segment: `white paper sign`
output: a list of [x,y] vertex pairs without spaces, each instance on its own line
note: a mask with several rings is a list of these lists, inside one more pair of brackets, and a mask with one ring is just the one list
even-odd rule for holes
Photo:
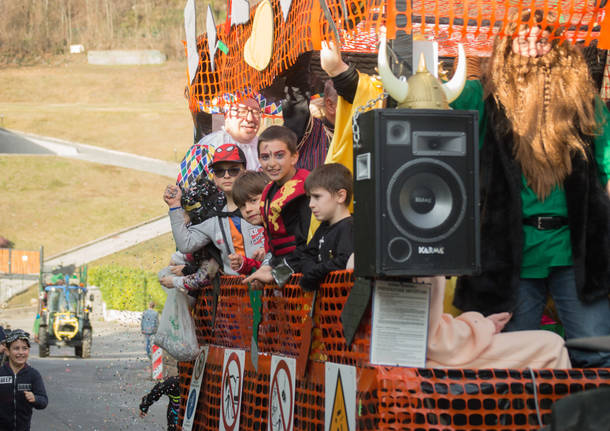
[[191,431],[194,421],[199,394],[207,360],[209,348],[208,346],[204,346],[194,365],[188,397],[186,405],[182,428],[183,431]]
[[294,411],[296,387],[296,359],[273,355],[271,359],[270,385],[269,392],[268,431],[292,431],[294,422]]
[[292,0],[280,0],[280,4],[283,17],[284,21],[286,21],[289,13],[292,2]]
[[384,365],[416,367],[425,367],[427,343],[430,296],[430,284],[423,284],[378,280],[375,284],[373,296],[372,327],[370,362],[375,364]]
[[210,65],[211,71],[214,71],[214,59],[215,53],[217,49],[217,36],[215,22],[213,13],[209,4],[208,6],[206,20],[206,29],[208,44],[209,55]]
[[245,351],[241,350],[232,350],[226,349],[224,357],[222,382],[221,389],[221,400],[219,426],[219,431],[238,431],[239,429],[243,380],[245,360]]
[[184,9],[184,16],[185,32],[187,47],[187,57],[188,65],[189,81],[191,85],[195,77],[197,68],[199,63],[199,55],[197,47],[196,38],[197,31],[196,30],[196,17],[195,0],[188,0]]
[[336,430],[356,431],[356,368],[352,366],[325,362],[325,431]]
[[249,20],[249,8],[250,8],[248,0],[232,0],[231,7],[231,25],[246,24]]

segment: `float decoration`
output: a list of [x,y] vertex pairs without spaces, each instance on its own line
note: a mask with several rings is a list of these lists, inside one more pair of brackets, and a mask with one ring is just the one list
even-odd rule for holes
[[[571,43],[582,41],[587,46],[593,41],[610,39],[610,23],[606,24],[608,3],[599,8],[600,3],[588,0],[480,0],[475,2],[430,0],[416,0],[404,2],[401,7],[396,0],[326,0],[327,4],[341,38],[341,48],[343,52],[376,53],[381,25],[387,27],[387,37],[392,40],[398,32],[421,34],[424,39],[438,41],[440,56],[457,56],[457,42],[463,44],[467,56],[489,56],[495,35],[505,35],[507,18],[510,12],[527,8],[554,9],[567,29],[560,38]],[[320,49],[322,40],[330,40],[332,31],[322,12],[319,0],[293,0],[286,15],[283,0],[270,0],[273,16],[273,40],[272,57],[268,65],[261,70],[249,66],[244,59],[244,47],[252,32],[253,8],[248,23],[232,27],[230,37],[224,24],[212,30],[218,38],[226,42],[229,53],[215,57],[216,41],[201,35],[198,41],[200,56],[199,71],[190,91],[190,109],[196,111],[200,103],[209,107],[215,98],[220,102],[224,94],[240,91],[247,87],[259,91],[269,86],[275,77],[290,68],[302,52]]]

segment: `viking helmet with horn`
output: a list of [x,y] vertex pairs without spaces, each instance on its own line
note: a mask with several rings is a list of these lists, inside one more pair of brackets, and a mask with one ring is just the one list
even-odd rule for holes
[[386,49],[386,34],[382,30],[378,55],[378,71],[384,87],[390,96],[396,100],[399,108],[426,109],[449,109],[449,104],[459,96],[463,89],[466,79],[466,61],[464,49],[462,44],[458,44],[458,64],[454,75],[448,83],[442,83],[426,69],[423,53],[420,57],[418,68],[416,74],[411,76],[406,82],[396,77],[390,69]]

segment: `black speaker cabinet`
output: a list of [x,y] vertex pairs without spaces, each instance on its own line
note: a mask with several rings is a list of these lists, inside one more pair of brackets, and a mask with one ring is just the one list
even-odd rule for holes
[[360,137],[359,141],[354,140],[354,227],[355,275],[363,277],[414,275],[469,275],[479,272],[480,266],[478,156],[478,115],[476,111],[389,109],[378,109],[361,114],[357,120]]

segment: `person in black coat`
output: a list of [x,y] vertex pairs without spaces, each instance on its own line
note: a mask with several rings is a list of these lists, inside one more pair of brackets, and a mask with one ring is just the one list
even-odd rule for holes
[[30,348],[29,334],[19,328],[12,331],[5,339],[7,350],[8,360],[0,369],[0,431],[29,431],[33,408],[40,409],[46,408],[48,400],[43,380],[39,372],[27,364]]
[[349,258],[353,253],[353,223],[348,207],[351,200],[353,186],[351,172],[338,162],[319,166],[312,171],[305,181],[305,189],[310,198],[309,206],[317,220],[322,222],[314,234],[302,256],[302,271],[303,275],[299,283],[302,289],[309,291],[318,289],[320,283],[329,272],[346,269]]

